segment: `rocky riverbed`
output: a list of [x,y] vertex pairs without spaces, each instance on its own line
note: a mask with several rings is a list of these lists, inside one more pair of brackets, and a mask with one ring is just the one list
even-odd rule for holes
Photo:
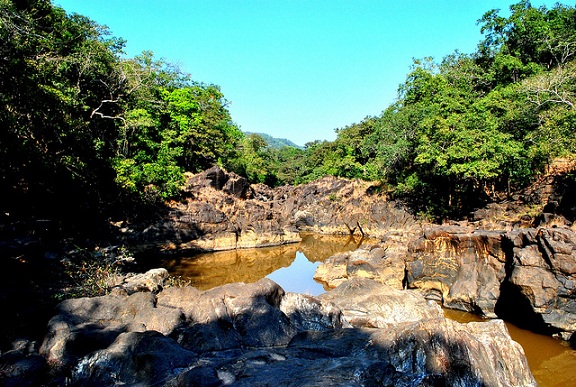
[[256,384],[309,385],[387,385],[410,386],[446,385],[535,386],[521,347],[512,340],[501,320],[463,324],[445,319],[436,303],[490,317],[518,318],[533,328],[571,340],[576,329],[576,314],[573,276],[576,272],[576,239],[566,207],[569,203],[554,189],[535,190],[527,196],[531,204],[545,204],[550,212],[536,216],[525,213],[521,202],[494,205],[478,211],[469,220],[451,225],[428,225],[420,222],[369,183],[328,178],[299,187],[270,188],[249,183],[216,167],[188,179],[185,200],[170,204],[167,215],[149,224],[115,223],[125,243],[166,251],[219,250],[285,244],[300,240],[300,231],[375,237],[381,241],[351,252],[333,255],[319,268],[315,276],[335,289],[319,297],[286,292],[270,279],[251,284],[231,284],[204,291],[191,287],[168,287],[166,269],[156,269],[145,274],[114,277],[109,295],[62,301],[48,323],[42,343],[18,339],[0,356],[0,378],[5,385],[35,385],[45,383],[73,385],[251,385]]
[[17,348],[2,355],[4,380],[10,385],[33,385],[48,376],[41,371],[48,369],[52,382],[73,385],[235,385],[367,385],[412,386],[446,385],[531,386],[536,385],[528,367],[522,348],[511,339],[502,321],[462,324],[445,319],[437,303],[427,301],[417,290],[398,290],[369,279],[353,279],[319,297],[288,293],[272,281],[264,279],[252,284],[231,284],[204,291],[191,287],[173,287],[161,290],[162,269],[140,277],[142,290],[156,282],[156,292],[135,291],[134,283],[120,285],[108,296],[74,299],[62,302],[48,325],[48,331],[38,355],[25,348]]

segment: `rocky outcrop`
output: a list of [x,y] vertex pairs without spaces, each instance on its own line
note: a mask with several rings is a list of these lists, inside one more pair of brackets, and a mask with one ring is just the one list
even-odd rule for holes
[[467,311],[492,318],[501,317],[525,327],[552,334],[557,333],[567,340],[572,338],[576,330],[576,233],[568,228],[528,228],[509,231],[490,231],[454,226],[432,226],[425,229],[421,235],[411,240],[399,238],[389,238],[384,242],[359,249],[353,252],[336,255],[328,259],[317,269],[315,277],[333,287],[352,278],[370,278],[398,289],[407,288],[417,289],[428,298],[441,302],[445,307]]
[[387,201],[385,195],[378,193],[375,187],[366,182],[326,177],[311,183],[299,186],[286,186],[273,189],[260,184],[252,186],[243,178],[233,173],[228,173],[217,166],[206,171],[190,177],[185,185],[185,201],[169,203],[168,214],[154,224],[138,225],[119,225],[119,229],[131,244],[160,246],[168,250],[184,249],[197,250],[220,250],[277,245],[300,241],[299,232],[306,231],[317,233],[380,237],[386,232],[396,229],[409,230],[418,228],[419,224],[405,209],[393,202]]
[[576,233],[566,228],[542,228],[532,229],[516,230],[505,235],[510,251],[510,259],[507,280],[503,285],[503,297],[500,309],[501,313],[513,321],[529,320],[537,328],[553,332],[559,332],[564,339],[570,339],[576,331]]
[[346,320],[356,327],[383,328],[392,329],[399,324],[406,323],[415,323],[437,319],[443,319],[443,313],[439,305],[432,301],[428,301],[418,292],[414,290],[399,290],[370,279],[362,278],[354,278],[343,283],[333,290],[318,297],[320,300],[332,303],[338,306],[342,311]]
[[506,275],[505,270],[506,256],[502,247],[502,241],[503,233],[483,230],[473,230],[461,227],[447,226],[445,227],[432,227],[425,230],[422,236],[409,244],[409,254],[406,260],[407,285],[412,288],[417,288],[424,292],[428,297],[442,301],[445,307],[469,311],[490,317],[496,317],[494,310],[500,294],[500,286]]
[[60,304],[57,315],[52,319],[42,349],[55,376],[67,376],[69,385],[230,385],[380,385],[395,386],[454,385],[535,386],[520,346],[511,340],[502,322],[460,324],[445,319],[437,305],[426,301],[417,292],[392,289],[373,280],[359,279],[348,282],[319,298],[285,292],[275,282],[265,279],[253,284],[231,284],[203,292],[191,287],[168,288],[155,295],[151,293],[118,294],[90,299],[69,300]]
[[334,255],[325,260],[317,269],[314,278],[319,281],[326,283],[332,289],[354,277],[374,279],[395,289],[403,289],[405,285],[406,258],[408,253],[406,239],[409,234],[389,233],[381,243],[367,244],[354,251]]

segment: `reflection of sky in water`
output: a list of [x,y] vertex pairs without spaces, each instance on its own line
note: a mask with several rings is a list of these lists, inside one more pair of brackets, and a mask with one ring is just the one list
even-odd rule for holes
[[311,295],[318,295],[324,293],[325,291],[322,285],[313,280],[313,277],[317,268],[320,264],[320,262],[313,263],[309,261],[303,253],[297,251],[295,259],[289,267],[281,268],[269,274],[265,277],[277,282],[286,292],[293,292]]

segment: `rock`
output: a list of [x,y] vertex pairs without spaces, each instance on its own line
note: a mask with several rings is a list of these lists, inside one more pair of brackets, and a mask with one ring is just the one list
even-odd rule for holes
[[72,374],[73,384],[79,386],[92,385],[96,386],[137,385],[155,385],[162,386],[169,385],[176,375],[198,360],[197,354],[181,347],[172,339],[154,331],[128,332],[120,334],[112,344],[106,348],[94,352],[82,359],[75,367]]
[[302,294],[294,293],[286,293],[282,299],[280,306],[280,310],[295,324],[297,331],[302,331],[309,330],[320,331],[345,328],[351,327],[341,310],[332,303],[326,300]]
[[531,327],[551,333],[560,333],[563,338],[568,339],[576,332],[576,233],[569,229],[563,228],[541,228],[535,229],[517,230],[506,235],[508,243],[511,247],[510,255],[512,260],[509,271],[508,279],[503,288],[507,292],[502,296],[500,312],[513,321],[530,320]]
[[317,269],[314,278],[325,283],[332,288],[336,287],[345,282],[350,278],[360,277],[373,279],[397,289],[404,289],[407,247],[405,238],[394,234],[390,234],[385,237],[385,242],[380,243],[373,245],[366,245],[354,251],[334,255],[323,262]]
[[112,282],[108,283],[110,288],[114,288],[121,289],[128,294],[132,294],[137,292],[146,291],[156,293],[160,291],[163,287],[163,282],[169,275],[167,270],[163,268],[158,268],[156,269],[152,269],[144,273],[137,274],[133,273],[120,277],[111,277]]
[[8,387],[35,386],[42,385],[46,374],[47,366],[45,358],[36,353],[27,353],[21,350],[11,350],[4,353],[0,356],[0,385]]
[[180,309],[157,306],[155,296],[147,292],[139,292],[132,295],[112,295],[90,298],[71,299],[64,301],[57,306],[57,314],[48,322],[48,330],[39,352],[56,368],[65,369],[75,363],[77,359],[95,350],[108,347],[122,332],[155,330],[168,335],[183,321],[184,317]]
[[300,241],[299,232],[310,231],[319,233],[379,237],[393,230],[417,230],[421,225],[406,210],[394,202],[390,202],[367,182],[326,177],[314,182],[299,186],[284,186],[273,189],[260,185],[251,185],[243,178],[217,167],[213,167],[188,179],[184,192],[185,202],[170,202],[167,214],[151,224],[134,224],[122,229],[127,243],[145,248],[146,246],[168,250],[184,249],[210,251],[277,245]]
[[418,288],[430,297],[441,301],[445,307],[468,311],[484,315],[488,317],[496,317],[494,310],[500,294],[500,286],[506,275],[505,269],[506,257],[502,247],[503,232],[487,231],[474,231],[468,228],[453,226],[439,226],[427,229],[422,237],[410,243],[409,248],[410,253],[406,261],[407,275],[407,283],[410,288]]
[[[232,284],[202,292],[190,287],[165,289],[156,296],[149,292],[66,301],[60,304],[58,315],[50,321],[48,336],[42,346],[52,368],[60,359],[66,359],[66,368],[51,369],[57,375],[67,375],[69,385],[157,385],[162,386],[185,385],[392,385],[404,386],[423,385],[486,385],[535,386],[521,348],[511,340],[502,322],[460,324],[445,319],[437,305],[428,303],[417,291],[393,289],[368,278],[352,280],[320,298],[292,293],[287,294],[274,282],[264,279],[253,284]],[[137,317],[153,313],[153,309],[171,311],[179,321],[165,326],[149,324],[152,319]],[[355,328],[345,319],[348,315]]]
[[333,303],[342,310],[345,318],[353,327],[365,327],[393,329],[397,324],[421,322],[432,319],[443,319],[443,313],[439,305],[433,302],[426,301],[419,292],[412,290],[398,290],[370,279],[360,278],[355,278],[341,284],[337,288],[317,297],[323,301]]

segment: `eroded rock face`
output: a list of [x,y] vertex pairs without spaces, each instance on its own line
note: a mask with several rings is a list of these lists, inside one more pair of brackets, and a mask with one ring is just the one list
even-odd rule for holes
[[506,257],[502,247],[502,241],[503,233],[483,230],[472,230],[464,227],[446,226],[426,229],[424,235],[409,244],[409,254],[406,261],[407,283],[409,287],[420,289],[431,298],[438,298],[446,307],[478,313],[490,317],[496,317],[494,310],[500,294],[500,286],[506,275],[505,270]]
[[509,271],[509,276],[502,308],[503,314],[507,311],[519,313],[531,317],[539,317],[543,328],[559,331],[564,339],[569,339],[576,331],[576,233],[566,228],[542,228],[519,230],[507,234],[506,237],[512,251],[512,260]]
[[[179,385],[367,385],[411,386],[418,385],[452,385],[469,386],[486,385],[535,386],[521,348],[511,340],[502,322],[460,324],[445,319],[437,305],[428,303],[418,292],[397,290],[368,279],[356,279],[319,298],[291,293],[286,294],[275,282],[265,279],[253,284],[231,284],[203,292],[191,287],[165,289],[156,296],[149,292],[64,301],[49,326],[49,332],[43,344],[43,353],[50,356],[48,364],[67,363],[70,384],[109,386],[122,384],[170,386]],[[166,313],[170,310],[179,322],[158,324],[155,315]],[[360,318],[354,304],[362,309]]]
[[405,285],[405,277],[406,259],[408,252],[406,240],[407,236],[412,234],[389,233],[384,237],[384,241],[376,244],[368,244],[354,251],[334,255],[325,260],[317,269],[314,278],[327,284],[331,289],[353,278],[366,278],[373,279],[396,289],[403,289]]
[[523,326],[552,334],[558,333],[566,340],[570,339],[576,330],[576,233],[568,228],[557,228],[519,229],[511,231],[488,231],[456,226],[434,226],[425,229],[422,235],[413,239],[389,238],[384,242],[375,245],[363,247],[353,252],[335,255],[326,260],[317,270],[315,277],[333,288],[353,278],[369,278],[397,289],[406,287],[419,290],[429,299],[441,302],[445,307],[467,311],[493,318],[500,316]]
[[347,321],[356,327],[381,328],[393,329],[396,325],[404,323],[416,323],[436,319],[443,319],[443,313],[439,305],[432,301],[428,301],[418,292],[414,290],[398,290],[370,279],[362,278],[355,278],[343,283],[333,290],[317,297],[321,300],[332,303],[341,309]]
[[308,231],[317,233],[380,237],[391,230],[410,230],[419,228],[419,224],[406,210],[395,203],[387,201],[385,195],[376,193],[374,188],[365,182],[326,177],[314,182],[296,187],[286,186],[273,189],[262,185],[251,185],[243,178],[223,170],[217,166],[188,179],[185,190],[186,202],[170,203],[168,215],[153,224],[135,225],[122,229],[127,240],[135,244],[161,246],[166,249],[219,250],[277,245],[300,241],[299,231]]

